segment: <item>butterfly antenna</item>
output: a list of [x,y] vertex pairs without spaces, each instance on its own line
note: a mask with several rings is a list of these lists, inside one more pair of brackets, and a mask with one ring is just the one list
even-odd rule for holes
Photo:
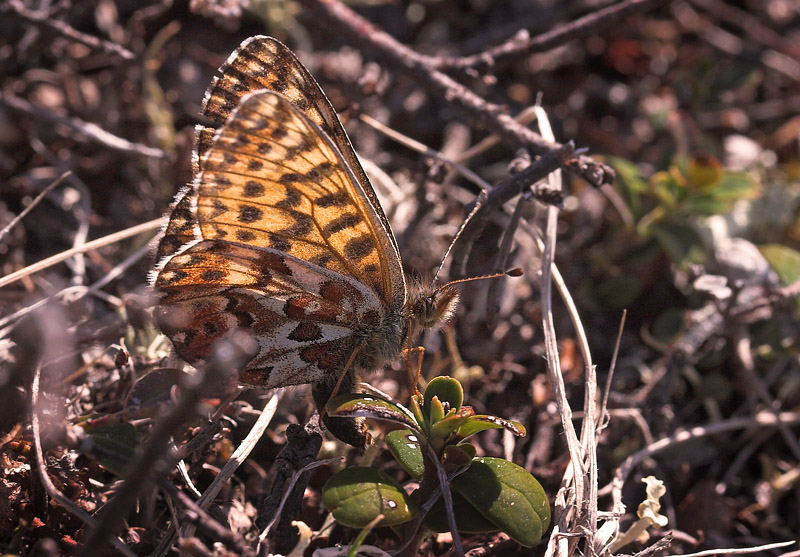
[[436,290],[437,292],[451,286],[456,284],[479,280],[499,278],[506,276],[515,277],[520,277],[523,273],[523,269],[516,267],[500,273],[496,273],[465,278],[451,281],[438,287]]
[[[434,276],[433,283],[435,283],[445,263],[455,244],[458,240],[466,227],[473,217],[485,202],[488,197],[487,190],[482,190],[476,199],[475,206],[463,222],[454,237],[446,251],[444,256]],[[502,276],[506,273],[503,273],[497,276]],[[489,278],[487,277],[475,277],[478,278]]]

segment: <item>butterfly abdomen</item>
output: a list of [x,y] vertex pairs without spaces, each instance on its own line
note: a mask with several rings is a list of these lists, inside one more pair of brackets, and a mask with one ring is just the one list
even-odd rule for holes
[[408,328],[408,320],[406,316],[399,312],[390,311],[383,316],[376,315],[378,312],[365,313],[361,326],[354,333],[359,351],[354,362],[357,371],[371,373],[381,368],[388,362],[395,360],[404,347],[404,341]]

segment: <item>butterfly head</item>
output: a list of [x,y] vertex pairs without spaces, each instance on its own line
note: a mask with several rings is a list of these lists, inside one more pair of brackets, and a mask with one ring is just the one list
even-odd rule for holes
[[429,295],[423,296],[424,308],[422,324],[424,328],[429,328],[437,325],[446,323],[454,314],[456,309],[459,297],[459,292],[451,285],[443,285],[435,290]]
[[450,285],[443,285],[433,290],[420,284],[415,284],[409,291],[409,297],[407,301],[408,313],[411,319],[411,328],[416,332],[445,324],[454,314],[457,306],[459,295],[459,291]]
[[427,289],[418,284],[410,290],[408,303],[409,311],[413,321],[412,326],[418,331],[446,324],[455,312],[459,298],[459,293],[455,285],[464,282],[508,276],[520,276],[523,272],[518,267],[505,272],[456,280],[442,285],[433,290]]

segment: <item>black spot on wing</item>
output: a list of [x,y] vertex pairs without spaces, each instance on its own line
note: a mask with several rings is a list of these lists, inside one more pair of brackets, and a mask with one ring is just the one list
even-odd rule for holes
[[330,254],[326,253],[321,253],[316,255],[311,259],[311,263],[312,263],[321,267],[326,268],[331,261],[334,261],[334,258]]
[[286,194],[285,198],[275,204],[276,207],[280,208],[291,209],[297,207],[302,201],[302,197],[300,191],[295,187],[287,183],[285,186],[285,190]]
[[243,189],[243,196],[249,198],[257,198],[262,197],[265,193],[265,189],[262,183],[253,180],[249,180],[245,185]]
[[243,243],[249,243],[255,241],[255,234],[251,231],[244,229],[236,229],[235,236],[237,240]]
[[325,208],[337,206],[344,206],[349,205],[350,197],[346,191],[342,190],[338,190],[338,191],[320,196],[315,200],[315,204],[320,207]]
[[263,216],[263,211],[255,206],[247,205],[241,205],[239,208],[239,214],[238,218],[239,222],[247,223],[251,223],[259,221]]
[[281,127],[276,127],[272,132],[272,138],[276,141],[280,141],[285,138],[288,134],[288,132],[285,128]]
[[226,204],[219,199],[215,198],[212,203],[211,212],[208,218],[214,219],[219,217],[224,214],[228,212],[229,208]]
[[315,323],[308,321],[301,321],[293,331],[288,335],[288,339],[300,342],[311,342],[321,340],[323,336],[321,328]]
[[297,213],[293,215],[295,222],[290,226],[280,231],[283,234],[287,236],[299,238],[307,236],[311,231],[313,227],[313,221],[308,215]]
[[354,227],[362,222],[360,215],[352,213],[345,213],[329,223],[325,227],[323,232],[327,235],[332,235],[343,230]]
[[344,252],[347,257],[359,261],[365,258],[376,249],[375,241],[370,235],[363,235],[362,236],[349,240],[345,246]]
[[298,182],[302,182],[303,178],[300,174],[291,172],[293,173],[286,173],[281,176],[278,181],[283,184],[292,184]]
[[226,276],[226,272],[222,270],[211,269],[207,269],[201,273],[200,278],[205,282],[209,282],[211,283],[218,282]]
[[336,170],[336,166],[329,161],[326,161],[319,164],[311,169],[306,173],[306,177],[311,180],[317,182],[324,178],[330,177],[331,174]]
[[270,232],[269,237],[269,243],[270,247],[276,250],[284,252],[288,252],[291,248],[291,242],[285,238],[279,235]]

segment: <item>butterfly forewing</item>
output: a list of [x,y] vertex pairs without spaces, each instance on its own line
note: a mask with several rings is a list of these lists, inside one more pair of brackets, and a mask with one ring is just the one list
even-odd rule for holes
[[235,113],[220,131],[205,160],[197,189],[197,214],[202,237],[271,248],[356,279],[374,290],[389,308],[400,309],[404,300],[403,284],[391,279],[401,274],[400,264],[381,222],[342,161],[336,148],[318,128],[282,96],[268,91],[259,91],[243,98]]
[[[314,78],[291,51],[283,44],[271,37],[256,36],[244,41],[220,69],[220,75],[214,79],[206,94],[204,105],[204,114],[219,125],[225,122],[244,94],[261,88],[279,93],[300,110],[326,134],[336,145],[382,222],[397,252],[397,245],[388,222],[337,115],[326,96]],[[198,133],[198,151],[200,158],[209,144],[209,133],[206,128]]]
[[349,165],[355,168],[358,159],[342,146],[349,145],[349,140],[333,108],[314,78],[287,47],[271,37],[256,36],[244,41],[220,69],[220,75],[213,80],[206,93],[204,104],[204,114],[218,124],[225,123],[244,95],[249,92],[264,89],[279,93],[292,103],[325,132],[339,147]]
[[[209,360],[214,342],[237,328],[251,331],[258,345],[257,351],[240,372],[241,382],[264,387],[321,381],[343,371],[347,360],[370,333],[388,325],[397,337],[390,351],[399,351],[405,326],[401,318],[405,293],[399,260],[381,222],[335,146],[319,127],[278,93],[262,90],[244,96],[205,154],[192,193],[179,198],[167,229],[172,241],[161,245],[167,258],[155,281],[163,296],[157,315],[162,329],[170,336],[180,356],[194,364]],[[173,247],[180,240],[185,240],[190,230],[198,236],[181,248]]]

